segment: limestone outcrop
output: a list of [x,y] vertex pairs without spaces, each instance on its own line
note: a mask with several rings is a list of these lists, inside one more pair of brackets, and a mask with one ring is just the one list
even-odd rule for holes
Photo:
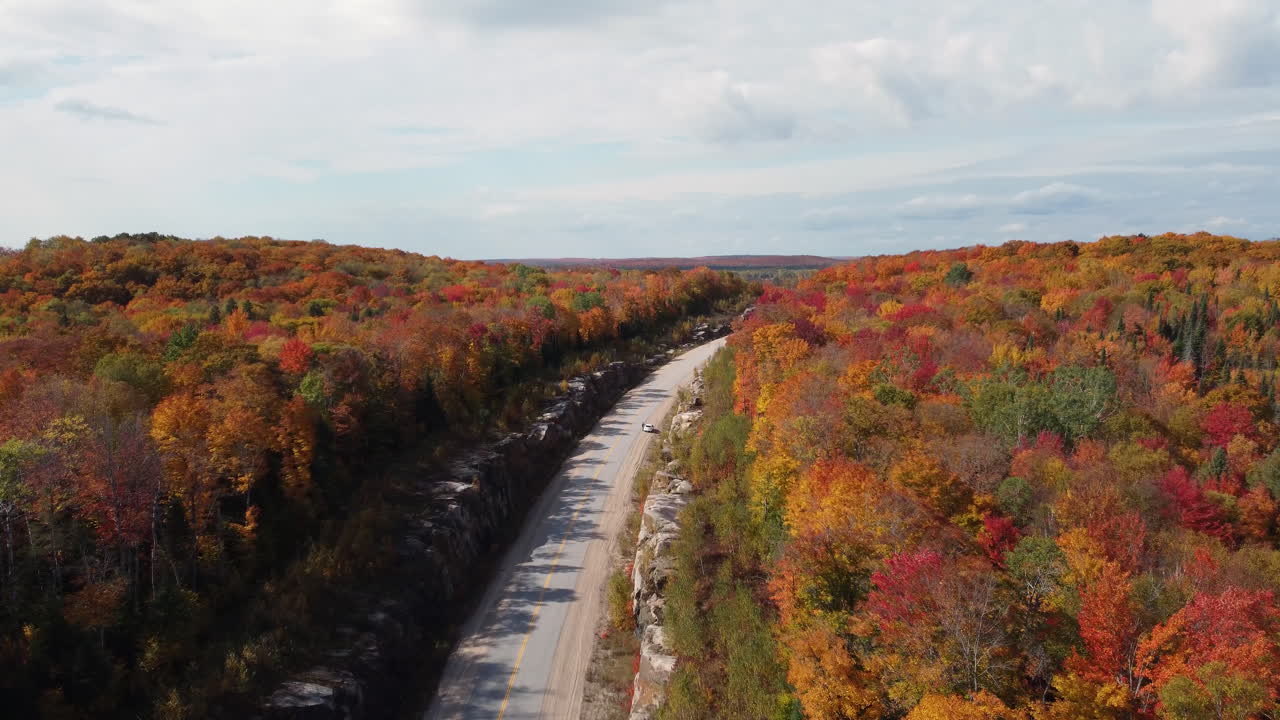
[[[667,437],[663,437],[662,451],[665,467],[654,474],[643,508],[632,573],[633,597],[637,627],[641,640],[639,667],[634,679],[630,720],[652,720],[665,698],[666,685],[676,665],[676,657],[666,638],[664,625],[665,589],[674,568],[673,546],[678,536],[680,513],[692,499],[693,485],[681,476],[682,468],[680,462],[671,458]],[[690,395],[673,417],[668,434],[673,437],[682,437],[693,431],[702,416],[701,404],[702,382],[700,376],[690,385]]]

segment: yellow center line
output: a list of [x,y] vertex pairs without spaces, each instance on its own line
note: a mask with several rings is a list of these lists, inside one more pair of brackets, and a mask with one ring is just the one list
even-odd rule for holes
[[[502,720],[505,714],[518,672],[530,638],[535,628],[537,619],[546,593],[557,568],[564,547],[580,513],[590,499],[590,491],[578,505],[569,522],[564,535],[558,546],[550,569],[544,582],[530,619],[528,629],[524,636],[508,681],[505,694],[497,716],[497,720]],[[595,481],[607,465],[609,460],[616,449],[615,444],[606,455],[600,466],[592,477],[591,482]]]

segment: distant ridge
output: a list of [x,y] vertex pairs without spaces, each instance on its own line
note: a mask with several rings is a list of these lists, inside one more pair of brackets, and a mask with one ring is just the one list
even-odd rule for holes
[[771,268],[808,269],[823,268],[840,263],[838,259],[811,255],[722,255],[718,256],[621,258],[550,258],[494,259],[486,262],[505,263],[516,263],[544,267],[608,267],[622,269],[639,269],[672,268],[687,269],[704,266],[714,269],[748,269]]

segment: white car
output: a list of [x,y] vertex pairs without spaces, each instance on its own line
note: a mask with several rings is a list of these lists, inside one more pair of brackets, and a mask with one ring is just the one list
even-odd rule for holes
[[657,433],[658,431],[656,427],[652,424],[648,423],[644,423],[642,426],[642,431],[648,433]]

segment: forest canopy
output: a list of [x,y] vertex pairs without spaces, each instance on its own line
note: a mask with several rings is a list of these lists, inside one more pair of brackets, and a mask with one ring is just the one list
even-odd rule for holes
[[323,623],[318,602],[331,585],[373,566],[381,550],[377,513],[354,502],[390,451],[431,442],[438,452],[528,419],[569,374],[592,370],[742,296],[749,286],[729,273],[707,270],[562,270],[441,259],[400,251],[251,237],[198,241],[148,234],[92,238],[51,237],[0,255],[0,676],[0,697],[17,715],[197,717],[210,712],[205,702],[245,701],[302,636]]
[[[669,621],[682,656],[666,717],[855,718],[1273,718],[1280,689],[1280,558],[1277,509],[1280,498],[1280,411],[1275,390],[1280,341],[1280,242],[1250,242],[1228,236],[1109,236],[1092,243],[1025,243],[865,258],[818,271],[792,288],[768,287],[708,378],[708,417],[692,450],[696,484],[710,503],[695,505],[679,545]],[[755,624],[719,625],[727,607]],[[756,682],[741,684],[743,668],[755,668]]]

